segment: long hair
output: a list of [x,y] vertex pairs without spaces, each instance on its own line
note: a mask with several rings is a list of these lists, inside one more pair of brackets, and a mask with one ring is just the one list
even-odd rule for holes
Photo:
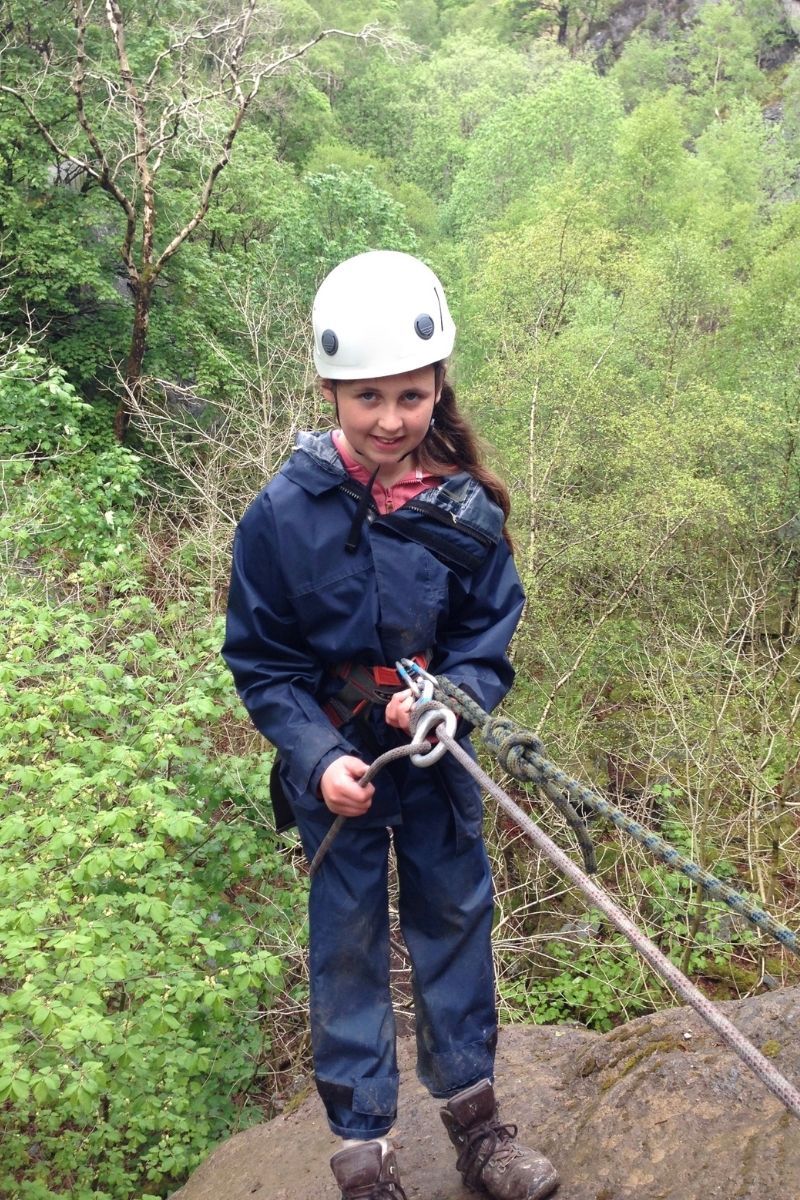
[[456,471],[465,471],[474,477],[503,512],[504,518],[503,536],[512,551],[514,547],[507,525],[510,512],[510,499],[508,490],[502,480],[485,466],[479,439],[458,407],[454,388],[447,379],[445,364],[438,363],[434,365],[437,387],[441,381],[441,395],[434,409],[432,424],[423,441],[416,450],[418,464],[423,470],[432,474],[450,474]]

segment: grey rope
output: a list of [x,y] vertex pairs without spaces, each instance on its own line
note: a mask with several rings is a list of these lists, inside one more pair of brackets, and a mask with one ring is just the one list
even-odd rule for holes
[[727,1043],[761,1080],[766,1086],[796,1117],[800,1117],[800,1093],[672,963],[661,952],[634,924],[631,920],[507,795],[473,760],[452,737],[440,728],[437,735],[440,742],[520,826],[530,839],[609,919],[659,975],[669,983]]
[[[431,743],[425,740],[420,742],[416,741],[390,749],[375,759],[358,782],[363,787],[367,786],[383,767],[392,761],[432,750]],[[342,815],[338,815],[327,832],[316,852],[309,868],[309,877],[313,878],[317,872],[331,845],[347,818]]]
[[486,712],[469,696],[444,676],[437,676],[436,699],[445,704],[477,728],[485,744],[513,777],[524,782],[532,782],[563,810],[563,800],[566,793],[574,810],[601,814],[645,847],[660,861],[690,878],[712,898],[722,902],[796,954],[800,954],[797,934],[776,920],[763,909],[687,857],[667,842],[599,795],[568,776],[545,757],[542,744],[535,736],[506,717],[494,717]]

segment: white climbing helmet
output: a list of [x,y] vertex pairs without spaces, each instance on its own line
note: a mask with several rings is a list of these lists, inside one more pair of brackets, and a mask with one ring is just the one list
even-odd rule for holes
[[315,367],[322,378],[342,380],[379,377],[412,370],[446,359],[453,349],[455,330],[440,280],[424,263],[409,254],[393,251],[368,251],[344,261],[327,276],[318,290],[312,310]]

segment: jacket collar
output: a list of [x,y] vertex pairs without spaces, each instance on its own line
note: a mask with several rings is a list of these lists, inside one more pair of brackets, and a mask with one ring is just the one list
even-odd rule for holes
[[[502,511],[488,497],[478,482],[468,472],[460,472],[446,478],[441,484],[420,494],[419,498],[447,512],[455,523],[470,526],[496,541],[501,535],[503,524]],[[320,432],[299,432],[296,444],[296,451],[280,470],[282,474],[312,495],[319,495],[351,479],[334,445],[330,431]]]
[[339,485],[349,477],[345,467],[333,443],[330,431],[320,432],[299,432],[294,453],[282,467],[280,473],[313,495],[318,495]]

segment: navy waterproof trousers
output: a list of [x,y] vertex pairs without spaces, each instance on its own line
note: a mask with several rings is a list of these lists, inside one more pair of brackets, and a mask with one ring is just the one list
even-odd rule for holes
[[[481,837],[457,844],[451,801],[436,782],[436,768],[417,769],[406,762],[390,766],[400,786],[402,823],[389,829],[343,826],[311,884],[309,904],[310,934],[311,1027],[316,1081],[333,1133],[346,1138],[375,1138],[388,1132],[396,1117],[398,1082],[394,1023],[389,982],[388,853],[393,840],[399,881],[399,921],[412,964],[416,1025],[418,1076],[434,1097],[448,1097],[482,1078],[492,1078],[497,1032],[491,941],[493,894],[488,857]],[[310,860],[325,835],[327,824],[298,814],[304,849]]]

